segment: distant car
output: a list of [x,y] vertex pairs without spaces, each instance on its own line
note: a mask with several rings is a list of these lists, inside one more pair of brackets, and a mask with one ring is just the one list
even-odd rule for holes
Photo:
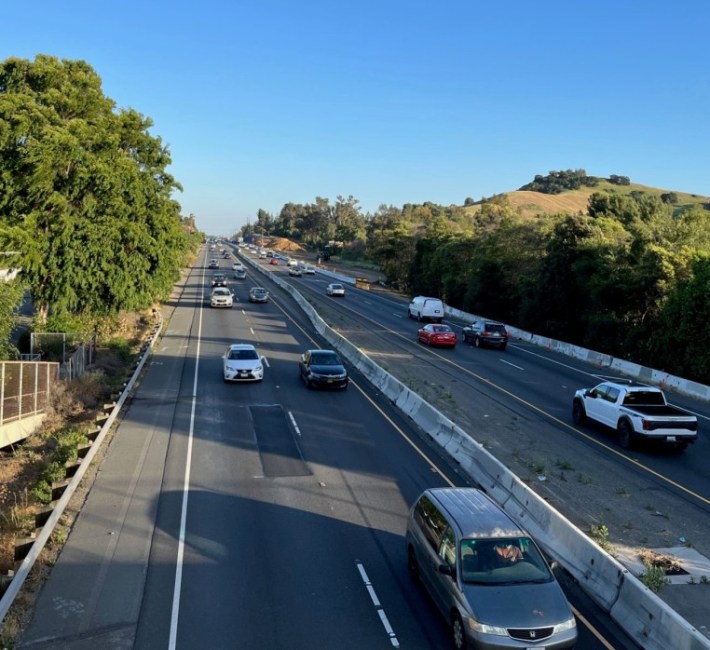
[[261,287],[252,287],[249,292],[249,302],[264,303],[268,302],[269,296],[269,292],[265,288]]
[[316,349],[308,350],[302,354],[299,363],[299,375],[308,388],[319,387],[329,387],[346,389],[349,382],[348,374],[338,354],[331,350]]
[[305,265],[303,268],[303,272],[307,275],[315,275],[315,270],[313,266],[311,265]]
[[418,330],[418,341],[431,346],[435,345],[440,346],[455,347],[457,340],[456,334],[448,325],[440,324],[429,324]]
[[294,267],[298,266],[298,261],[292,258],[290,258],[287,263],[289,267]]
[[223,355],[223,376],[225,382],[232,381],[262,381],[264,376],[263,357],[260,356],[254,346],[250,344],[231,344]]
[[215,258],[211,258],[209,262],[209,265],[208,265],[210,269],[216,269],[220,268],[219,260]]
[[345,289],[343,285],[338,283],[332,283],[326,286],[326,294],[329,296],[336,296],[345,297]]
[[463,328],[462,333],[462,338],[464,342],[471,342],[477,347],[486,346],[497,347],[501,350],[505,350],[509,339],[509,335],[504,324],[498,322],[486,320],[480,320],[474,322],[470,325]]
[[232,268],[233,270],[237,270],[243,268],[244,268],[242,263],[238,261],[236,261],[232,264]]
[[245,269],[242,266],[241,268],[235,269],[233,273],[233,277],[236,279],[241,280],[246,279],[247,274]]
[[273,257],[269,260],[269,264],[272,265],[279,265],[279,261],[276,257]]
[[226,287],[221,286],[213,289],[210,299],[210,307],[217,308],[233,308],[233,296],[231,291]]
[[291,276],[298,277],[302,277],[302,271],[300,268],[296,267],[290,267],[287,273]]
[[218,287],[222,286],[223,287],[227,285],[227,281],[225,273],[215,273],[212,277],[211,283],[213,287]]

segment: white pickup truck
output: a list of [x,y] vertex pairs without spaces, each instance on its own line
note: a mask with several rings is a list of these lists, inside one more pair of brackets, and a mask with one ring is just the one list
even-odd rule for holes
[[635,440],[644,439],[656,440],[669,443],[681,451],[697,439],[698,422],[697,417],[667,403],[663,392],[657,388],[638,383],[617,380],[603,382],[593,388],[577,390],[574,397],[572,413],[574,422],[581,427],[589,418],[616,430],[619,443],[623,448],[629,448]]

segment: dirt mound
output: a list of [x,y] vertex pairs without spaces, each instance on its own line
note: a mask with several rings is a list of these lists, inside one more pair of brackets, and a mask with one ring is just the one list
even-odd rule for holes
[[272,250],[283,251],[307,252],[307,249],[301,245],[288,239],[274,236],[264,237],[264,245]]

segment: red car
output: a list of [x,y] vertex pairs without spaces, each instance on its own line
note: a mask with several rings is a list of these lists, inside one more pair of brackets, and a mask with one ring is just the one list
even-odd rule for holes
[[279,263],[277,259],[272,257],[271,259],[270,257],[269,264],[272,265],[278,265]]
[[456,334],[448,325],[438,324],[429,324],[418,330],[418,341],[430,345],[438,345],[442,346],[455,347],[457,340]]

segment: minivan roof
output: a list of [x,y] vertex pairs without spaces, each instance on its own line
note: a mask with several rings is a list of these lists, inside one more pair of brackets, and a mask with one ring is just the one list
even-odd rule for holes
[[529,534],[513,521],[500,507],[481,491],[475,488],[433,488],[425,491],[435,502],[450,515],[450,520],[458,524],[461,537],[466,538],[486,538],[520,536],[529,536]]

